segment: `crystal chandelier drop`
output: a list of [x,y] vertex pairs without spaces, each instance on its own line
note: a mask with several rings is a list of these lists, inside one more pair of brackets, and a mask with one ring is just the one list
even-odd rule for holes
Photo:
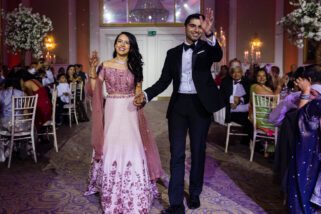
[[137,0],[137,2],[133,10],[130,11],[129,16],[129,20],[132,22],[166,22],[169,15],[169,13],[164,7],[160,1],[161,0]]

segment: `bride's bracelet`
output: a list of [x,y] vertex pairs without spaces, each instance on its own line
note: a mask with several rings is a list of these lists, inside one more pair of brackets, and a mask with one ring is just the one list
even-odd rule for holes
[[97,74],[91,74],[90,73],[89,78],[93,79],[96,79],[97,78]]

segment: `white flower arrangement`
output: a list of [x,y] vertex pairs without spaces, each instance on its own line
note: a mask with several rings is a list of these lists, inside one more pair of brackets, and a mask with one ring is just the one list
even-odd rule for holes
[[280,20],[277,24],[282,25],[287,31],[289,35],[292,42],[299,48],[303,48],[304,44],[304,39],[311,39],[317,41],[321,41],[321,3],[317,0],[298,0],[298,2],[294,2],[290,1],[290,4],[297,8],[287,15]]
[[44,43],[44,38],[47,34],[49,32],[53,30],[52,21],[47,17],[38,13],[32,13],[32,8],[25,7],[21,4],[19,4],[19,7],[14,9],[12,12],[5,13],[2,10],[2,16],[5,22],[5,30],[4,32],[5,44],[8,45],[12,52],[16,53],[26,51],[32,51],[34,57],[39,58],[43,55]]

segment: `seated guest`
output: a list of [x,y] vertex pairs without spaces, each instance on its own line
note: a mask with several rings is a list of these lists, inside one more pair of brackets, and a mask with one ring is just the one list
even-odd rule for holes
[[241,61],[239,59],[235,58],[229,61],[229,66],[230,72],[232,68],[237,67],[241,67]]
[[281,77],[279,76],[280,74],[280,70],[278,66],[272,66],[271,69],[270,73],[272,78],[273,89],[274,88],[275,88],[279,85],[279,81],[281,81]]
[[[272,84],[271,77],[264,69],[260,69],[256,72],[255,73],[254,77],[255,79],[255,83],[251,86],[250,93],[250,99],[249,118],[252,122],[252,124],[254,119],[253,116],[253,105],[252,94],[254,93],[262,95],[276,95],[280,93],[283,83],[284,85],[284,80],[280,81],[278,85],[275,90],[273,90],[273,86]],[[256,118],[256,128],[261,130],[265,132],[267,135],[271,135],[275,134],[274,131],[274,125],[268,122],[268,118],[262,117],[258,118]],[[274,145],[270,144],[266,141],[264,146],[265,148],[265,157],[268,157],[268,153],[273,152],[274,152]],[[268,113],[266,108],[263,108],[259,111]]]
[[83,71],[82,72],[83,67],[82,64],[75,64],[75,69],[76,73],[75,73],[78,78],[79,76],[84,83],[85,83],[87,79],[86,73]]
[[38,94],[38,98],[36,114],[35,123],[36,127],[39,128],[47,121],[51,119],[51,112],[52,114],[51,108],[52,110],[51,102],[49,99],[48,93],[47,91],[38,80],[35,79],[34,75],[30,74],[27,70],[22,69],[17,72],[18,79],[19,78],[20,79],[21,87],[26,94],[30,96]]
[[60,67],[58,70],[57,75],[57,78],[59,74],[66,74],[65,69],[64,67]]
[[249,84],[244,80],[243,76],[243,72],[241,67],[235,67],[231,69],[231,77],[226,77],[222,82],[221,86],[220,91],[223,95],[223,97],[226,107],[225,123],[234,122],[243,125],[247,133],[252,137],[252,125],[248,119],[249,99]]
[[46,76],[46,71],[42,69],[41,68],[38,72],[39,80],[41,80],[41,82],[42,86],[46,86],[50,84],[51,84],[51,83],[47,77]]
[[71,92],[69,85],[67,82],[67,79],[65,74],[59,74],[57,77],[58,82],[57,91],[58,95],[57,102],[57,125],[61,125],[62,123],[62,119],[63,107],[64,105],[69,103],[70,102],[70,98]]
[[49,62],[47,61],[45,61],[43,65],[43,69],[45,72],[45,76],[43,82],[43,86],[48,86],[46,85],[52,86],[52,85],[55,81],[51,66]]
[[247,81],[251,84],[256,82],[255,78],[255,74],[260,68],[258,64],[251,64],[249,68],[250,69],[247,69],[244,76],[246,80]]
[[69,65],[66,70],[66,74],[68,83],[75,82],[79,82],[81,81],[81,77],[78,77],[76,74],[76,70],[74,65]]
[[28,68],[28,72],[33,75],[36,75],[38,67],[38,63],[36,62],[31,62],[30,66]]
[[[72,83],[71,82],[75,83],[79,83],[83,80],[82,79],[81,77],[76,75],[76,72],[75,65],[70,65],[67,67],[66,74],[68,83]],[[76,110],[79,117],[79,121],[81,122],[85,122],[89,121],[83,102],[79,99],[81,98],[77,96],[77,101],[76,106],[77,110]]]
[[85,95],[85,86],[87,79],[86,73],[83,70],[82,72],[83,67],[82,64],[75,64],[76,73],[75,73],[77,77],[80,77],[82,82],[83,82],[82,94],[82,98],[84,101]]
[[[281,101],[277,107],[270,113],[269,118],[269,122],[270,122],[276,125],[280,125],[286,113],[287,112],[292,109],[296,109],[303,106],[307,102],[320,94],[321,94],[321,69],[320,65],[309,65],[311,66],[302,67],[302,72],[297,72],[300,73],[296,75],[294,82],[299,91],[292,93],[285,97],[285,99]],[[306,100],[300,99],[301,93],[306,94]],[[301,68],[297,70],[301,71]]]
[[228,75],[228,70],[229,70],[227,65],[222,65],[220,68],[220,69],[219,73],[215,76],[215,82],[217,86],[220,86],[222,82]]
[[288,76],[289,80],[287,86],[291,91],[294,87],[295,73],[297,69],[298,68],[296,64],[292,64],[290,67],[290,71],[286,74]]
[[0,90],[0,129],[2,129],[9,130],[11,122],[12,116],[12,97],[15,96],[24,96],[24,92],[21,90],[20,83],[18,79],[14,78],[14,72],[10,73],[9,74],[2,84],[4,85],[3,89]]

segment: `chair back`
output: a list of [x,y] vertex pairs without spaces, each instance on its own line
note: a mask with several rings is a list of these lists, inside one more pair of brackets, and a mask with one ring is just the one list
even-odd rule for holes
[[13,137],[15,133],[23,131],[24,132],[30,132],[32,135],[34,132],[34,125],[35,121],[36,109],[38,99],[38,95],[33,95],[35,96],[13,96],[12,99],[12,109],[11,130],[11,134]]
[[54,89],[52,93],[52,100],[51,98],[52,104],[52,122],[55,123],[56,111],[56,105],[57,101],[58,93],[57,89]]
[[223,108],[218,111],[213,113],[214,121],[220,124],[221,125],[227,126],[226,125],[225,121],[226,113],[226,107]]
[[73,108],[76,108],[76,104],[77,92],[77,83],[75,82],[71,82],[70,85],[71,94],[70,97],[70,104],[74,105],[73,106]]
[[268,122],[268,118],[270,113],[279,103],[280,98],[279,95],[265,95],[257,94],[253,92],[252,98],[253,110],[253,121],[254,127],[257,127],[257,122],[258,120],[262,121],[262,124],[268,124],[268,126],[260,125],[260,127],[264,128],[268,128],[272,126],[273,125]]
[[83,98],[83,90],[84,84],[82,80],[81,82],[77,83],[77,97],[81,102]]

